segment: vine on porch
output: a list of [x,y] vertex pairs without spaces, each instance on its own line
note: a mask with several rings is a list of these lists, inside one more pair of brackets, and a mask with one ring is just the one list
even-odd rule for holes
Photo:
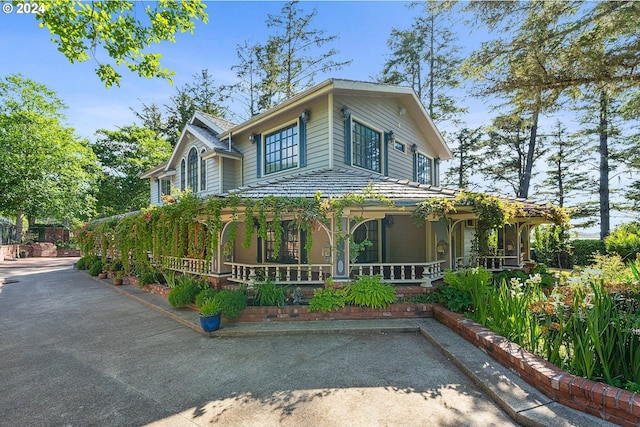
[[542,208],[533,208],[525,209],[523,203],[494,195],[489,195],[481,193],[461,191],[455,198],[451,199],[447,197],[431,198],[417,204],[415,209],[412,213],[415,222],[419,225],[432,216],[445,218],[451,222],[452,215],[458,212],[458,208],[463,206],[470,207],[472,212],[477,216],[475,237],[472,246],[476,255],[481,256],[490,255],[489,240],[492,233],[508,224],[516,217],[525,217],[531,214],[539,215],[559,225],[568,224],[569,216],[566,210],[549,204]]
[[[361,194],[346,194],[340,197],[324,198],[318,191],[312,199],[300,197],[270,196],[255,200],[243,198],[236,193],[226,197],[210,196],[204,199],[189,192],[182,192],[172,196],[163,196],[164,203],[161,207],[152,206],[141,211],[85,224],[74,232],[85,255],[100,253],[103,258],[116,257],[116,253],[131,255],[122,257],[123,266],[127,272],[151,268],[149,254],[158,257],[165,256],[204,259],[209,261],[217,250],[227,223],[225,241],[221,251],[228,255],[235,244],[239,222],[244,220],[245,230],[243,248],[250,248],[254,234],[266,240],[269,232],[273,232],[274,244],[274,256],[278,256],[283,234],[283,218],[292,219],[300,231],[307,232],[305,249],[310,252],[313,244],[311,231],[319,229],[321,225],[328,226],[331,218],[341,218],[346,208],[360,206],[362,210],[368,200],[382,201],[391,206],[390,200],[378,194],[370,186]],[[341,233],[340,239],[354,239],[349,233],[343,233],[342,221],[337,221],[337,228]]]

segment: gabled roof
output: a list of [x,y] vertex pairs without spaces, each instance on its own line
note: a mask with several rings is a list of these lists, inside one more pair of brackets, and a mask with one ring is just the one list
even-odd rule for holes
[[[234,123],[222,118],[214,116],[204,112],[196,111],[193,118],[197,118],[204,122],[209,122],[208,124],[215,130],[217,134],[223,133],[236,126],[237,124]],[[190,121],[193,122],[193,119]]]
[[439,157],[444,160],[450,159],[453,155],[412,88],[404,86],[339,79],[329,79],[317,85],[292,97],[278,105],[236,126],[227,130],[225,134],[221,135],[223,139],[230,133],[234,134],[241,131],[248,130],[273,116],[293,108],[298,108],[299,104],[329,93],[345,95],[360,95],[394,97],[400,99],[407,108],[407,112],[414,119],[416,123],[425,133]]
[[[227,131],[235,125],[231,122],[199,111],[196,111],[183,130],[169,160],[165,166],[165,171],[173,168],[176,158],[184,149],[185,134],[189,133],[205,145],[209,151],[213,151],[217,153],[225,153],[235,157],[242,157],[242,153],[231,144],[231,150],[228,142],[220,139],[219,135]],[[153,176],[147,170],[144,177]],[[201,123],[201,125],[196,124]]]
[[149,178],[164,170],[166,167],[168,163],[168,161],[166,161],[153,168],[143,172],[139,175],[141,179]]
[[[238,194],[244,198],[257,199],[269,196],[283,196],[313,198],[318,191],[323,198],[339,197],[346,194],[361,195],[366,195],[372,192],[389,199],[399,206],[411,205],[429,198],[440,198],[445,197],[452,200],[462,192],[459,190],[422,184],[405,179],[404,180],[386,177],[379,174],[351,169],[336,168],[332,169],[321,169],[273,179],[266,178],[258,184],[245,186],[231,191],[227,194]],[[544,209],[545,206],[525,199],[503,197],[508,200],[522,203],[526,209]]]

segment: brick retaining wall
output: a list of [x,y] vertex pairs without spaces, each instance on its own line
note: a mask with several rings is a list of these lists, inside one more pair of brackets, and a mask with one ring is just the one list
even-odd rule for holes
[[[261,306],[248,306],[242,312],[240,318],[233,322],[290,321],[335,320],[393,319],[420,318],[433,317],[432,306],[428,304],[394,304],[384,309],[374,309],[366,307],[358,307],[348,306],[332,312],[313,312],[308,310],[308,306],[302,305],[290,305],[283,307]],[[146,291],[167,298],[170,289],[165,286],[153,284],[142,287]],[[137,285],[137,278],[128,277],[128,284]]]
[[517,373],[520,377],[550,398],[562,404],[622,426],[628,427],[640,425],[640,395],[619,388],[566,373],[556,366],[540,358],[492,331],[458,314],[450,312],[442,307],[434,306],[433,313],[435,318],[484,351],[507,368]]

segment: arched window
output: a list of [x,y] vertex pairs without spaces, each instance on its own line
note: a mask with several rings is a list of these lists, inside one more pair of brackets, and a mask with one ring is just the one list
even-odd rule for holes
[[187,162],[188,163],[187,170],[187,181],[189,186],[193,192],[198,192],[198,153],[196,149],[192,148],[189,152]]
[[186,181],[185,165],[185,161],[183,158],[181,162],[180,175],[180,187],[181,191],[185,191]]
[[207,176],[206,178],[207,173],[206,168],[206,160],[203,158],[205,153],[205,149],[201,151],[200,172],[200,190],[202,191],[206,190],[206,182]]

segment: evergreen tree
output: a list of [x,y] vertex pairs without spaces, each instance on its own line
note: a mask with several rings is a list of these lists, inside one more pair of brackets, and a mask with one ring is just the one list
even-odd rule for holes
[[524,192],[522,187],[523,179],[527,169],[527,164],[531,164],[539,159],[545,153],[544,148],[538,140],[530,162],[529,158],[530,141],[529,137],[531,124],[517,115],[502,115],[495,119],[488,130],[489,138],[485,144],[486,165],[480,169],[482,173],[491,184],[491,191],[501,191],[506,186],[511,188],[514,196],[521,197]]
[[246,42],[236,48],[240,64],[233,67],[241,82],[231,88],[233,98],[244,96],[248,115],[251,116],[268,109],[314,85],[314,76],[340,69],[352,61],[334,61],[339,52],[333,47],[313,56],[308,53],[313,49],[320,49],[338,39],[336,35],[327,36],[324,31],[311,28],[312,21],[317,14],[316,8],[310,14],[304,14],[303,10],[297,7],[298,0],[287,2],[283,7],[279,15],[268,15],[267,27],[275,30],[263,44]]
[[197,110],[218,117],[226,117],[228,110],[223,106],[228,96],[227,88],[217,85],[206,68],[198,74],[193,75],[193,81],[181,87],[176,89],[176,93],[170,97],[170,103],[164,105],[163,111],[154,102],[148,105],[143,103],[141,111],[132,110],[137,118],[141,120],[141,125],[153,131],[158,138],[165,139],[175,146],[186,124],[193,116]]
[[482,140],[482,136],[483,132],[482,128],[471,129],[464,127],[455,134],[454,138],[457,142],[452,148],[452,157],[451,165],[445,174],[443,181],[446,185],[451,185],[461,189],[470,190],[478,187],[478,183],[473,182],[471,178],[484,164],[485,157],[481,153],[484,146]]
[[450,94],[450,89],[459,87],[459,67],[462,61],[460,57],[455,35],[450,29],[449,9],[444,7],[444,1],[431,0],[424,3],[423,13],[416,18],[411,28],[406,30],[393,29],[387,43],[391,53],[385,64],[378,80],[383,83],[400,84],[409,84],[423,103],[434,122],[439,123],[446,121],[465,111],[456,105],[456,100]]
[[550,196],[550,201],[559,207],[565,207],[570,208],[572,219],[581,219],[585,222],[573,226],[583,227],[594,225],[588,219],[597,213],[597,208],[589,197],[592,193],[592,188],[596,187],[596,183],[592,176],[590,167],[585,162],[585,152],[590,151],[588,141],[583,135],[568,135],[566,127],[558,120],[551,135],[546,136],[548,149],[546,177],[541,183],[536,186],[536,196]]

